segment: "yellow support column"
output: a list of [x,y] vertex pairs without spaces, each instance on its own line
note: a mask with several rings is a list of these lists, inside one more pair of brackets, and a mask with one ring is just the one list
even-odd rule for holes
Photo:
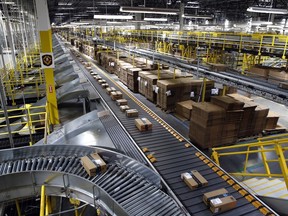
[[21,210],[18,200],[16,200],[15,203],[16,203],[16,207],[18,216],[21,216]]
[[226,95],[227,87],[226,85],[223,85],[223,89],[222,96],[225,96]]
[[48,11],[47,0],[36,0],[36,6],[38,17],[38,29],[40,34],[41,50],[42,57],[41,60],[42,64],[42,68],[44,67],[45,78],[46,82],[46,95],[48,103],[50,122],[54,125],[60,123],[59,118],[57,102],[55,87],[54,75],[53,64],[54,62],[52,50],[52,35],[49,17]]
[[41,193],[40,208],[40,216],[44,216],[45,214],[45,198],[46,200],[45,192],[46,194],[45,190],[46,191],[45,185],[42,185],[41,188]]

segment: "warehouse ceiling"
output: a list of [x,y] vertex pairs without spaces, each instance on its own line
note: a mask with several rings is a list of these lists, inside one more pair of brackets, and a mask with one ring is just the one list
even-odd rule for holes
[[[120,13],[120,6],[139,7],[179,9],[181,0],[47,0],[48,4],[51,22],[56,24],[67,23],[76,21],[93,20],[93,16],[96,14],[102,14],[106,15],[109,14],[136,15],[132,13]],[[208,15],[213,17],[215,23],[222,23],[227,19],[236,23],[244,22],[252,18],[255,20],[259,20],[270,21],[271,17],[271,14],[263,13],[255,13],[247,12],[247,8],[253,6],[257,6],[265,8],[269,8],[288,9],[288,0],[196,0],[198,1],[190,0],[183,0],[186,15]],[[1,0],[0,5],[1,10],[3,6],[3,2],[15,2],[15,5],[8,4],[8,8],[15,9],[17,5],[21,5],[31,11],[32,6],[36,0]],[[145,17],[164,17],[168,18],[168,22],[179,22],[179,16],[165,15],[145,14]],[[273,20],[278,21],[288,18],[287,14],[278,15],[273,15]],[[189,23],[189,19],[185,19],[185,23]],[[204,22],[200,20],[196,22]],[[144,15],[142,13],[142,20]]]

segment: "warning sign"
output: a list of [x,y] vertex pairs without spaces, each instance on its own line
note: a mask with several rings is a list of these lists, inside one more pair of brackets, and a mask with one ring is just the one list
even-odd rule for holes
[[42,53],[40,54],[41,62],[41,66],[43,69],[48,68],[54,68],[54,58],[53,53]]

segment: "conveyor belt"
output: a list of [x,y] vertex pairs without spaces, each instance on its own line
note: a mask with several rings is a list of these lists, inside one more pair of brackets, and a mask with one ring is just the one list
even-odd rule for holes
[[[195,215],[213,215],[202,201],[203,193],[224,187],[237,199],[238,203],[236,208],[226,213],[219,214],[222,215],[261,215],[270,214],[272,211],[253,196],[243,189],[235,180],[200,153],[197,147],[185,148],[184,144],[188,142],[172,128],[161,119],[150,109],[143,104],[134,96],[114,81],[108,74],[103,72],[100,68],[94,65],[94,71],[104,78],[110,86],[113,86],[122,91],[124,98],[128,100],[129,107],[138,109],[139,113],[139,117],[146,117],[153,123],[153,130],[146,132],[139,132],[134,123],[134,118],[128,118],[121,112],[116,104],[101,87],[91,76],[88,77],[95,86],[99,93],[104,99],[110,107],[131,136],[141,148],[147,147],[154,155],[157,160],[153,165],[181,202],[189,213]],[[180,178],[181,173],[194,169],[200,171],[209,182],[208,186],[191,191]],[[204,162],[198,157],[204,157]],[[86,75],[89,72],[85,71]]]
[[[0,202],[31,195],[37,196],[40,186],[46,184],[46,195],[75,197],[88,203],[92,206],[96,204],[106,207],[110,214],[114,214],[123,216],[128,215],[155,215],[172,216],[183,215],[173,199],[161,191],[157,182],[157,175],[144,166],[118,153],[100,148],[92,148],[80,146],[56,145],[44,145],[3,151],[0,151],[0,180],[3,184],[0,185]],[[89,177],[80,161],[80,157],[94,152],[98,152],[105,160],[107,164],[107,171],[103,173],[99,173],[93,177]],[[14,181],[16,177],[19,181]]]

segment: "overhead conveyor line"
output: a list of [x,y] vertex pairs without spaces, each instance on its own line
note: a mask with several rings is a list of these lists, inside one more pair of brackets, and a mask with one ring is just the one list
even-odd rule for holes
[[[158,160],[152,164],[160,175],[172,194],[174,194],[186,211],[188,215],[213,215],[202,200],[203,193],[221,188],[225,188],[237,199],[238,203],[236,208],[226,213],[220,214],[221,215],[278,215],[258,199],[241,187],[237,181],[200,152],[194,145],[186,149],[185,144],[190,142],[185,139],[174,129],[155,113],[155,105],[147,106],[143,104],[136,96],[129,92],[123,86],[118,84],[110,75],[102,70],[89,59],[85,58],[93,64],[93,72],[97,73],[106,80],[109,86],[113,86],[121,90],[125,99],[127,99],[130,108],[138,109],[140,118],[144,117],[149,118],[153,125],[152,131],[141,132],[135,127],[134,118],[127,118],[125,114],[120,111],[119,108],[106,92],[102,88],[89,74],[87,71],[83,70],[87,77],[95,87],[99,93],[106,102],[122,124],[141,149],[148,147],[149,151],[146,155],[153,153],[153,156]],[[181,174],[194,169],[199,170],[209,182],[208,186],[192,191],[187,186],[180,178]],[[83,59],[86,56],[82,55]]]
[[[153,214],[166,216],[173,215],[183,215],[173,200],[167,195],[160,190],[160,179],[158,175],[148,168],[134,160],[124,155],[102,148],[94,148],[81,146],[65,145],[42,145],[38,146],[28,147],[10,150],[0,151],[0,180],[2,184],[0,186],[0,202],[4,202],[18,198],[31,197],[36,197],[40,195],[42,185],[45,185],[46,191],[45,195],[52,196],[58,196],[77,199],[95,207],[100,206],[107,210],[110,215],[117,215],[121,216],[130,215],[153,215],[148,212],[153,212]],[[91,154],[97,152],[104,159],[107,164],[107,171],[103,173],[99,173],[94,177],[89,177],[80,161],[80,157]]]
[[275,85],[271,84],[258,80],[245,77],[239,74],[235,74],[226,72],[216,72],[208,70],[206,67],[200,66],[197,71],[197,65],[192,64],[188,61],[176,58],[172,56],[157,53],[153,51],[142,49],[130,49],[126,47],[119,44],[105,41],[98,41],[106,46],[112,47],[118,49],[137,55],[146,57],[158,62],[169,65],[172,67],[178,68],[183,71],[194,74],[194,75],[207,78],[223,84],[229,86],[231,86],[249,93],[266,98],[273,101],[286,105],[288,105],[288,90],[281,89]]

